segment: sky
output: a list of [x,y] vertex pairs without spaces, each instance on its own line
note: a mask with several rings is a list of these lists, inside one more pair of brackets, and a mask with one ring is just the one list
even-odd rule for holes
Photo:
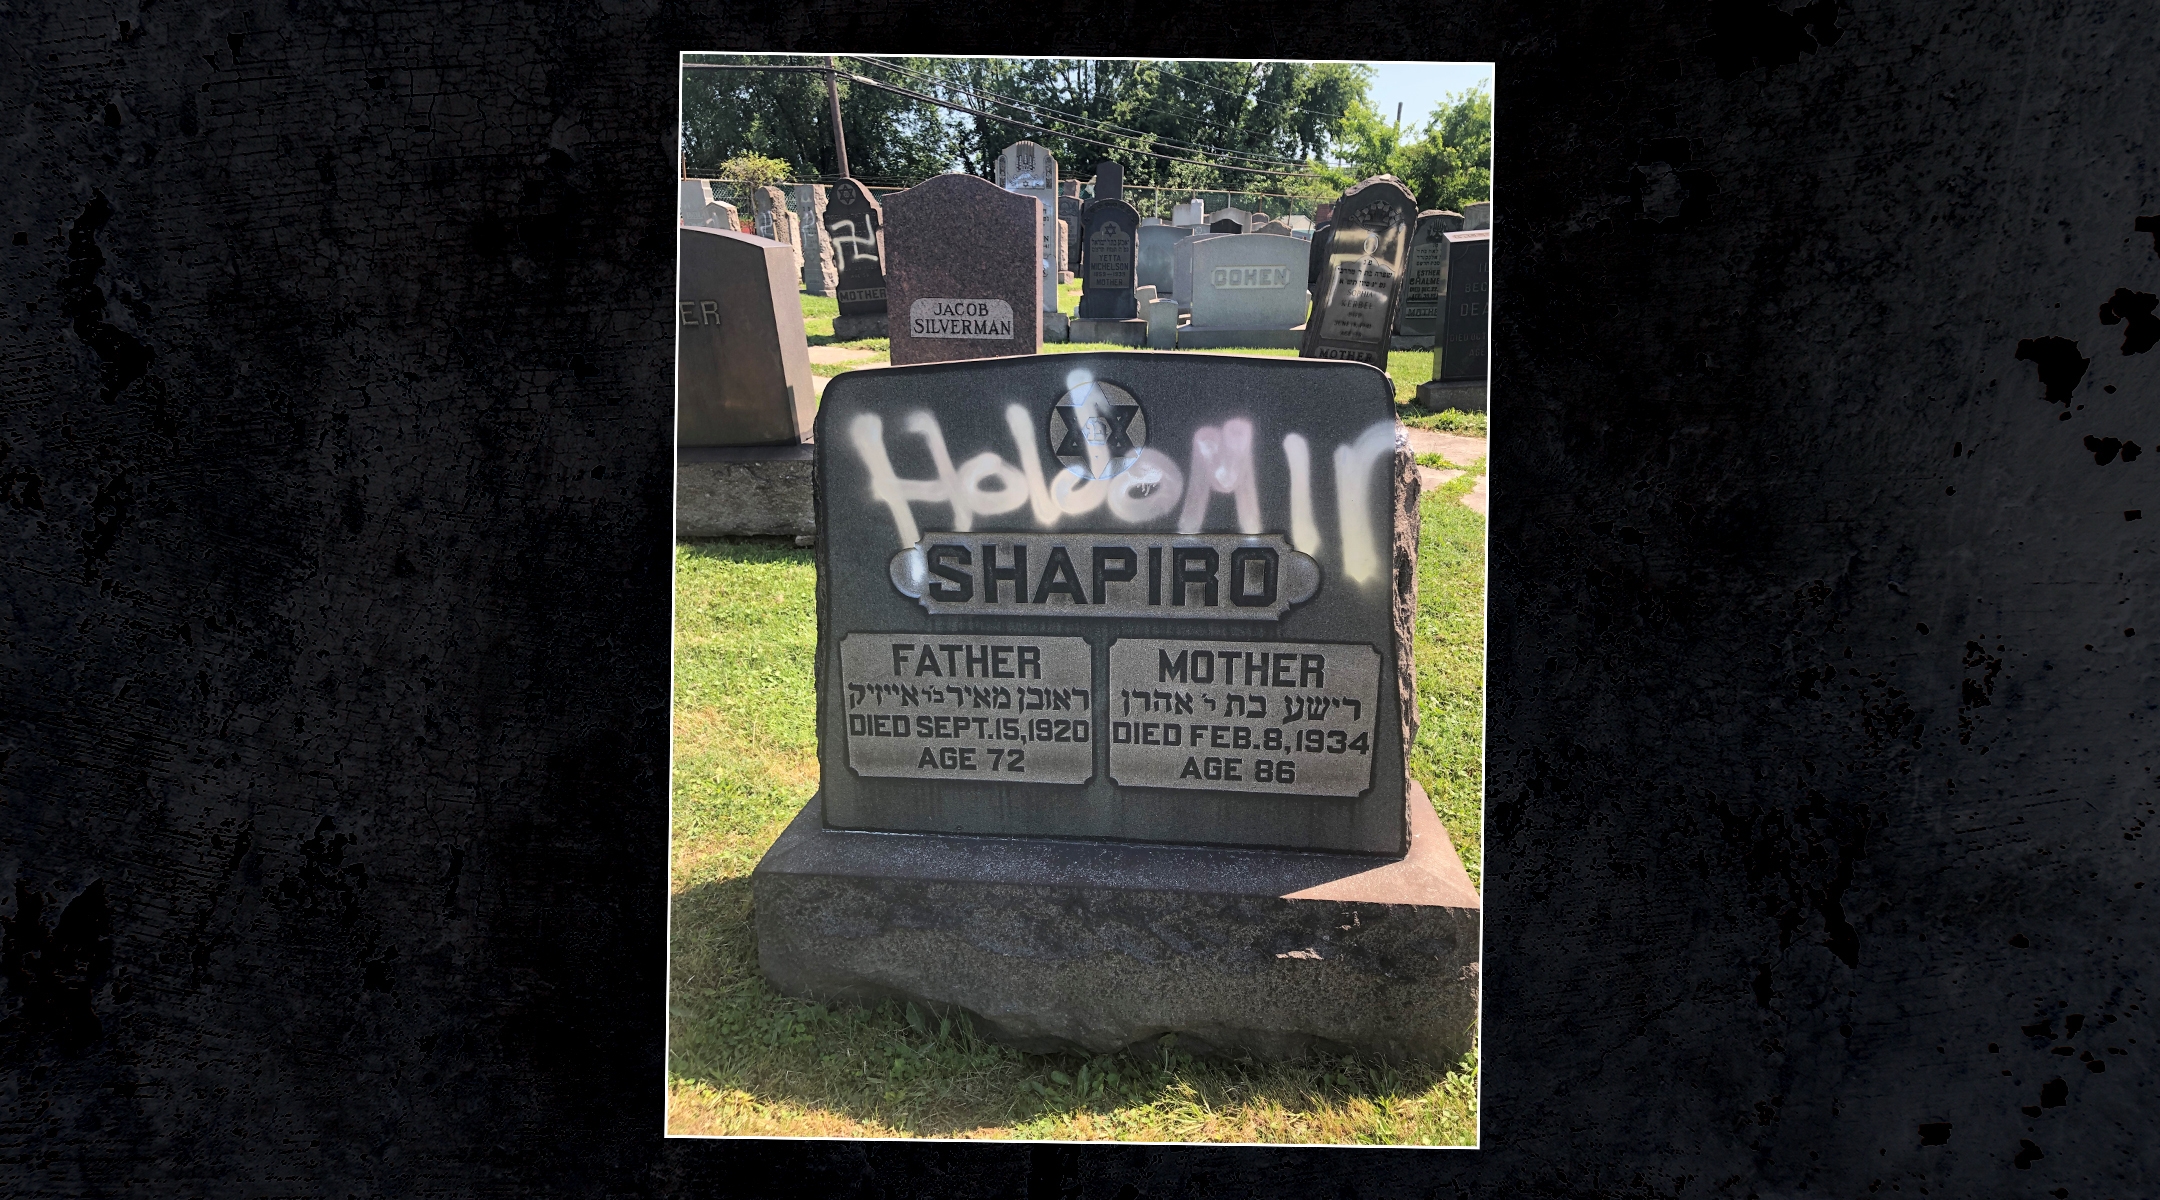
[[1402,103],[1402,128],[1407,131],[1421,127],[1444,96],[1483,83],[1488,92],[1492,91],[1493,67],[1492,63],[1368,62],[1374,69],[1374,78],[1368,94],[1374,108],[1385,120],[1393,121],[1398,101]]

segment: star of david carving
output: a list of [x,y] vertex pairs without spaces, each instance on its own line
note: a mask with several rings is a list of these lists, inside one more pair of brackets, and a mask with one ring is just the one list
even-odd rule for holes
[[1087,453],[1082,431],[1087,424],[1105,423],[1104,442],[1112,458],[1122,458],[1133,453],[1135,448],[1126,429],[1140,410],[1137,404],[1110,404],[1106,423],[1101,417],[1079,418],[1080,405],[1067,406],[1070,410],[1065,422],[1065,435],[1054,452],[1060,457],[1084,458]]

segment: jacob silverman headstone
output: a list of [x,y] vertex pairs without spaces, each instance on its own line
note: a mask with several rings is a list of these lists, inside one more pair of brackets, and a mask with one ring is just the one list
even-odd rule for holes
[[1418,399],[1427,409],[1481,411],[1487,407],[1489,365],[1490,279],[1491,228],[1446,233],[1448,256],[1444,285],[1443,308],[1433,379],[1418,389]]
[[886,257],[885,272],[891,361],[894,365],[1038,353],[1042,344],[1041,278],[1042,204],[1031,195],[1005,190],[972,175],[943,174],[882,198]]
[[1324,257],[1299,356],[1365,362],[1385,369],[1394,317],[1407,262],[1409,237],[1417,211],[1414,199],[1393,176],[1372,176],[1348,191],[1335,203],[1335,216],[1324,247],[1314,242],[1314,253]]
[[857,180],[848,177],[831,186],[825,213],[825,240],[831,245],[838,276],[836,294],[839,310],[834,322],[835,337],[843,341],[888,336],[881,207],[870,191]]
[[790,248],[767,239],[729,231],[687,227],[680,230],[677,308],[677,531],[681,537],[815,533],[810,454],[802,439],[810,433],[815,407],[799,293],[799,276]]
[[982,1031],[1030,1049],[1120,1050],[1175,1031],[1181,1044],[1282,1056],[1321,1046],[1452,1064],[1468,1047],[1476,1009],[1478,899],[1427,799],[1406,776],[1404,750],[1415,730],[1411,626],[1416,607],[1417,478],[1385,374],[1362,364],[1092,351],[848,373],[828,386],[818,420],[818,473],[821,522],[817,691],[821,789],[765,856],[751,878],[758,960],[784,994],[871,1003],[894,998],[973,1016]]

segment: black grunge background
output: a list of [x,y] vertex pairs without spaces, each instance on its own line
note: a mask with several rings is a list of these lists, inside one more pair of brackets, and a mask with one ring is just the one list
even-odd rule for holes
[[[0,12],[0,271],[0,1191],[10,1195],[1250,1197],[2135,1196],[2156,1179],[2155,648],[2160,414],[2160,186],[2151,149],[2160,29],[2136,3],[1584,3],[1033,5],[1006,12],[941,4],[242,3],[121,0]],[[1498,59],[1484,1147],[1474,1153],[662,1141],[660,1130],[668,683],[674,54],[722,48]]]

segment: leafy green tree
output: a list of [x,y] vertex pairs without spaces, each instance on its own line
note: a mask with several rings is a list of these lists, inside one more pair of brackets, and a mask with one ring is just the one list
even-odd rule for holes
[[[683,74],[682,154],[684,170],[691,175],[718,176],[725,161],[746,153],[785,161],[790,181],[813,181],[838,177],[824,75],[802,72],[684,69]],[[859,87],[843,80],[839,86],[851,174],[869,184],[902,187],[951,168],[955,148],[953,134],[937,106],[879,89]],[[689,61],[732,65],[826,65],[823,58],[776,55],[698,55]],[[928,67],[933,60],[900,60]]]
[[1459,209],[1466,204],[1491,198],[1492,96],[1480,86],[1445,97],[1416,136],[1407,141],[1368,107],[1355,108],[1346,123],[1347,166],[1356,179],[1383,173],[1396,175],[1415,195],[1421,209]]

